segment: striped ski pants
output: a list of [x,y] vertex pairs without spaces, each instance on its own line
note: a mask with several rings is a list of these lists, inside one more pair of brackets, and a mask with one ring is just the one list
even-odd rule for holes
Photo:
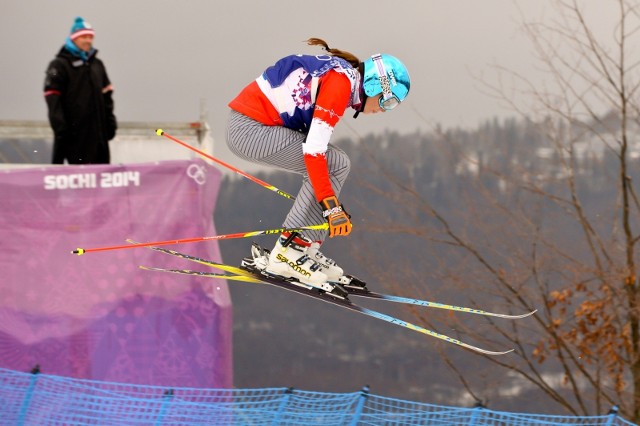
[[[298,227],[324,223],[321,206],[316,199],[314,191],[308,176],[303,156],[303,144],[307,135],[281,126],[267,126],[244,115],[232,110],[227,123],[227,145],[232,152],[239,157],[257,164],[272,166],[290,172],[302,175],[302,184],[291,209],[283,222],[282,227]],[[326,155],[330,180],[337,197],[350,171],[350,160],[344,151],[329,143]],[[323,231],[309,230],[301,233],[306,237],[314,241],[324,242],[329,232]]]

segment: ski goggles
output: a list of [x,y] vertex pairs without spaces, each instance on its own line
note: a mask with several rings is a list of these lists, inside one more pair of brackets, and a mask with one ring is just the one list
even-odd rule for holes
[[379,107],[386,111],[391,110],[400,104],[400,99],[392,93],[388,76],[382,58],[380,54],[372,55],[372,59],[376,67],[378,77],[382,91],[382,95],[379,99]]
[[393,96],[392,94],[390,98],[385,99],[383,94],[379,99],[379,106],[386,111],[391,110],[398,106],[400,104],[400,100],[394,95]]

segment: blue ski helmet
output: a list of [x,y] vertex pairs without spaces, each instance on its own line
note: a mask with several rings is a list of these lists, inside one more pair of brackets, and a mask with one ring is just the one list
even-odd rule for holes
[[402,62],[393,56],[385,54],[375,54],[364,62],[363,88],[365,93],[368,97],[376,96],[381,93],[384,95],[380,98],[380,107],[386,110],[393,109],[406,98],[410,88],[410,77],[406,68]]

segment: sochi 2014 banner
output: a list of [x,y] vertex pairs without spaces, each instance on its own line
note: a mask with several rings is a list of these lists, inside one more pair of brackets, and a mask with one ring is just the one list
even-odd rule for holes
[[[29,372],[37,364],[44,373],[71,377],[151,385],[226,388],[232,386],[232,324],[230,296],[225,281],[143,270],[139,265],[184,269],[207,268],[145,248],[139,248],[86,253],[80,256],[71,253],[75,250],[128,244],[126,239],[147,242],[215,235],[213,212],[221,178],[220,171],[202,161],[181,160],[147,164],[40,167],[0,171],[0,295],[0,367]],[[206,259],[221,260],[217,241],[165,246]]]

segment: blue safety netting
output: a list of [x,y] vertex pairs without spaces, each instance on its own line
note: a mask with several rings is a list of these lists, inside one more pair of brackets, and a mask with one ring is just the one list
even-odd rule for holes
[[613,412],[607,415],[578,417],[526,414],[493,411],[485,408],[459,408],[393,399],[371,394],[365,389],[351,393],[327,393],[278,388],[244,389],[224,389],[170,388],[68,378],[38,373],[24,373],[0,368],[0,416],[2,425],[119,425],[312,425],[563,425],[582,425],[605,426],[633,425]]

